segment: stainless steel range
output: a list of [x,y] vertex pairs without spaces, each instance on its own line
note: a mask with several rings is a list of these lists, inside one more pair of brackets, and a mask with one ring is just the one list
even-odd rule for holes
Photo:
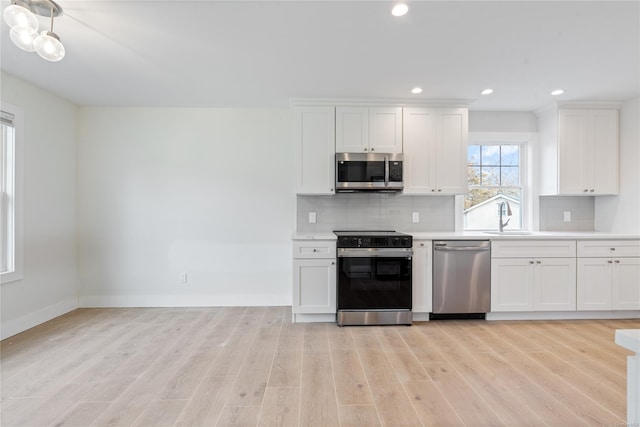
[[410,325],[412,321],[412,236],[394,231],[335,231],[337,238],[337,322],[339,326],[350,325]]

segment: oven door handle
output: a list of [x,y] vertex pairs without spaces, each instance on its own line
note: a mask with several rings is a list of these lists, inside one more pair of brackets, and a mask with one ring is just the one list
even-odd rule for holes
[[387,156],[385,156],[384,159],[384,166],[385,170],[384,174],[385,186],[386,188],[389,184],[389,160]]
[[367,248],[338,248],[338,257],[341,258],[353,257],[354,258],[377,257],[411,258],[413,254],[413,250],[410,248],[384,249]]

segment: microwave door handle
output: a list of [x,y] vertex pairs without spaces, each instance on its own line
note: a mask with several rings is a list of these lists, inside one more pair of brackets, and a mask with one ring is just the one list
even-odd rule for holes
[[389,162],[388,157],[385,156],[384,159],[384,164],[385,162],[384,168],[385,166],[385,187],[389,185]]

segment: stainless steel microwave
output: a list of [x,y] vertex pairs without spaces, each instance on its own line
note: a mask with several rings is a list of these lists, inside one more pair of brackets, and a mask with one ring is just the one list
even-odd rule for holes
[[403,191],[403,154],[397,153],[336,153],[336,192],[343,192],[368,191],[391,192]]

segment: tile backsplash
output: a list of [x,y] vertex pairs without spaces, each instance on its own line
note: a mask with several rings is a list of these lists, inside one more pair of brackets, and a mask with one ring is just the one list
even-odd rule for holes
[[[385,229],[412,232],[455,231],[455,196],[405,196],[397,194],[369,193],[343,193],[330,196],[297,196],[297,232],[330,232],[336,230],[381,230]],[[542,196],[539,200],[539,231],[594,231],[595,205],[595,197]],[[316,223],[309,223],[309,213],[316,213]],[[414,211],[419,215],[419,223],[411,222]],[[564,212],[570,212],[571,219],[568,223],[564,219]]]
[[[593,196],[577,196],[573,197],[563,196],[544,196],[539,198],[539,227],[540,231],[594,231],[595,207],[595,200]],[[564,212],[570,212],[571,221],[565,223],[564,216]]]
[[[297,196],[297,232],[328,232],[336,230],[381,230],[385,229],[412,232],[441,231],[453,231],[455,227],[454,196],[406,196],[394,194],[374,193],[344,193],[331,196]],[[316,213],[316,223],[309,223],[309,215],[312,211]],[[419,223],[412,223],[413,212],[419,213]]]

